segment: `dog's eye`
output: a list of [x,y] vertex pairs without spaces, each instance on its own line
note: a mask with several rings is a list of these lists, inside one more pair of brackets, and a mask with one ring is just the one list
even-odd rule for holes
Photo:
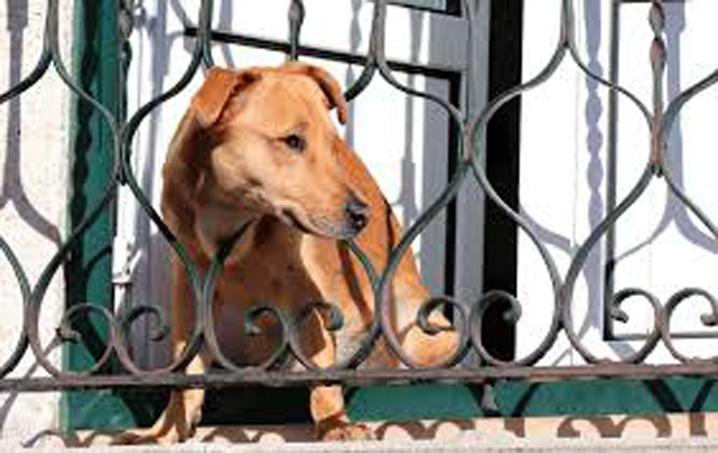
[[297,134],[291,134],[286,136],[283,140],[286,146],[291,150],[299,152],[303,151],[306,145],[305,140],[303,137]]

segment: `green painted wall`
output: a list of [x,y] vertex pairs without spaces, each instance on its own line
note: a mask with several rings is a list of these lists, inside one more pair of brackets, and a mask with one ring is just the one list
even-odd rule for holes
[[[672,378],[658,381],[613,380],[580,381],[545,384],[510,383],[497,383],[494,389],[494,397],[499,409],[498,414],[487,414],[507,417],[538,416],[591,416],[615,414],[643,415],[688,412],[718,412],[718,391],[714,380],[682,378]],[[358,420],[381,420],[402,421],[425,418],[459,418],[488,416],[480,409],[481,389],[467,386],[446,386],[425,385],[413,387],[380,387],[360,389],[354,394],[351,409],[351,416]]]

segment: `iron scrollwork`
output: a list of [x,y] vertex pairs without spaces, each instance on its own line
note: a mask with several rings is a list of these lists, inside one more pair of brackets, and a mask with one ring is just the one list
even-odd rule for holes
[[[302,313],[284,313],[268,304],[248,313],[244,328],[252,335],[263,335],[257,320],[268,317],[283,333],[275,351],[261,365],[240,367],[222,354],[212,318],[212,294],[226,255],[241,236],[242,231],[218,253],[206,274],[202,275],[186,249],[170,231],[141,188],[132,168],[133,137],[150,113],[186,88],[196,73],[213,65],[211,51],[213,0],[203,0],[199,9],[197,35],[193,42],[191,61],[177,83],[122,120],[83,91],[65,68],[58,46],[58,0],[48,0],[43,52],[31,74],[0,96],[2,104],[30,89],[53,67],[68,88],[97,111],[111,131],[118,164],[114,175],[101,200],[59,248],[33,286],[14,251],[0,234],[0,256],[12,268],[24,309],[23,327],[13,351],[0,367],[0,389],[44,390],[99,387],[224,385],[248,383],[297,384],[317,381],[359,383],[418,381],[492,382],[502,379],[546,380],[582,377],[643,376],[716,374],[716,358],[698,359],[684,356],[673,343],[670,325],[674,310],[689,299],[703,299],[711,310],[701,318],[704,325],[714,327],[718,318],[717,298],[701,288],[689,288],[679,291],[663,304],[654,294],[639,288],[626,288],[615,294],[610,304],[610,316],[621,322],[628,319],[621,305],[630,298],[641,298],[649,304],[654,317],[653,327],[640,348],[629,356],[618,359],[600,357],[585,346],[573,326],[572,309],[576,283],[591,251],[658,178],[662,178],[672,192],[700,221],[716,240],[718,229],[676,182],[666,157],[667,139],[681,109],[693,98],[718,82],[718,69],[664,104],[662,91],[666,54],[663,33],[665,15],[663,1],[652,0],[650,22],[654,35],[650,51],[653,74],[653,104],[651,109],[629,90],[592,71],[578,51],[573,0],[561,0],[561,26],[558,41],[548,62],[535,76],[491,99],[486,106],[471,119],[444,99],[401,83],[394,75],[385,55],[387,0],[375,0],[370,43],[363,71],[345,93],[347,100],[355,99],[378,77],[406,95],[421,98],[443,110],[456,130],[458,165],[440,194],[405,231],[384,269],[375,269],[356,244],[348,241],[348,248],[361,262],[375,291],[376,315],[360,347],[345,361],[329,368],[318,368],[300,349],[295,334],[311,311],[330,318],[329,329],[342,329],[342,315],[330,301],[315,301]],[[550,252],[525,216],[510,207],[492,186],[482,165],[488,124],[504,105],[550,80],[561,65],[572,63],[588,78],[629,101],[645,119],[652,143],[645,169],[626,196],[611,209],[576,250],[566,274],[562,275]],[[543,339],[527,355],[509,361],[492,356],[481,337],[487,309],[498,302],[508,303],[510,322],[519,324],[523,303],[512,293],[488,291],[476,302],[458,301],[444,295],[427,300],[417,315],[417,324],[429,335],[440,329],[429,321],[434,310],[454,312],[452,328],[459,332],[460,344],[439,366],[421,368],[408,357],[388,321],[387,289],[404,254],[421,233],[455,200],[461,188],[472,178],[491,202],[527,236],[541,258],[552,287],[553,301],[543,301],[552,311],[550,325]],[[153,319],[152,339],[159,341],[168,332],[166,313],[153,306],[140,306],[117,314],[90,303],[77,304],[66,311],[54,341],[78,341],[78,334],[72,327],[73,316],[99,316],[107,326],[108,338],[103,352],[92,366],[76,373],[60,369],[49,360],[40,339],[39,320],[43,299],[52,278],[67,259],[73,245],[101,211],[115,206],[119,185],[127,186],[146,216],[155,225],[184,266],[194,294],[195,330],[183,353],[166,366],[146,370],[134,363],[126,340],[132,325],[142,319]],[[588,365],[573,367],[546,367],[538,366],[562,334]],[[381,338],[404,366],[400,369],[357,369]],[[204,345],[224,371],[200,377],[180,373]],[[300,31],[306,10],[301,0],[292,0],[290,10],[290,60],[301,58]],[[30,354],[52,378],[12,378],[11,374],[25,355]],[[649,369],[640,367],[660,343],[665,345],[680,365],[653,366]],[[125,7],[120,25],[124,36],[131,34],[132,2],[121,2]],[[471,28],[478,23],[472,2],[464,1],[463,17]],[[303,365],[303,371],[290,373],[280,367],[289,355]],[[101,372],[115,359],[123,372],[111,377]],[[479,359],[470,363],[464,360],[470,354]]]

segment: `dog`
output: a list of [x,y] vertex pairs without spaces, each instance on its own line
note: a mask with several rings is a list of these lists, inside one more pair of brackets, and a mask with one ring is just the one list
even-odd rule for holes
[[[261,335],[235,334],[251,307],[269,303],[286,313],[298,313],[316,301],[331,301],[341,309],[345,322],[340,330],[327,329],[327,314],[313,309],[301,325],[299,340],[303,353],[319,367],[328,367],[351,356],[367,333],[374,316],[374,294],[365,270],[343,240],[353,238],[379,272],[386,266],[390,252],[401,237],[402,231],[379,187],[357,155],[338,134],[329,114],[336,107],[340,123],[347,120],[347,106],[338,83],[322,68],[296,63],[275,67],[256,67],[239,70],[212,67],[192,100],[172,140],[164,166],[161,206],[163,219],[204,275],[221,245],[243,228],[245,232],[227,257],[215,291],[213,310],[232,340],[221,343],[234,351],[242,364],[257,364],[272,354],[279,331],[276,324],[265,320]],[[416,311],[430,296],[420,279],[412,252],[405,253],[390,284],[391,320],[406,353],[420,364],[438,363],[456,349],[456,334],[441,314],[434,314],[430,322],[448,327],[429,336],[416,323]],[[153,440],[163,444],[182,441],[190,437],[201,416],[205,391],[199,389],[173,390],[166,410],[152,428],[131,432],[132,440]],[[340,385],[315,385],[310,392],[310,411],[320,440],[371,439],[369,428],[349,421]],[[171,257],[173,314],[172,343],[176,358],[186,348],[194,326],[193,292],[181,260]],[[204,349],[187,366],[187,373],[203,373],[213,360]],[[397,364],[386,352],[381,360]]]

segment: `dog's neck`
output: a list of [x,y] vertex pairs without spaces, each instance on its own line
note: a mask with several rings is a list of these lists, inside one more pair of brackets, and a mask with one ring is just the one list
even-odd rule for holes
[[222,246],[230,240],[241,230],[247,230],[234,246],[231,254],[226,261],[228,265],[244,256],[249,249],[266,242],[277,242],[277,238],[282,238],[280,246],[284,253],[289,254],[298,249],[303,233],[297,229],[286,225],[275,217],[234,209],[230,209],[224,206],[209,203],[197,207],[194,230],[204,253],[209,260],[213,259],[217,254]]
[[260,217],[251,213],[228,209],[222,206],[211,204],[206,204],[197,207],[194,229],[203,251],[210,259],[216,256],[221,247],[241,230],[245,229],[252,223],[257,221]]

